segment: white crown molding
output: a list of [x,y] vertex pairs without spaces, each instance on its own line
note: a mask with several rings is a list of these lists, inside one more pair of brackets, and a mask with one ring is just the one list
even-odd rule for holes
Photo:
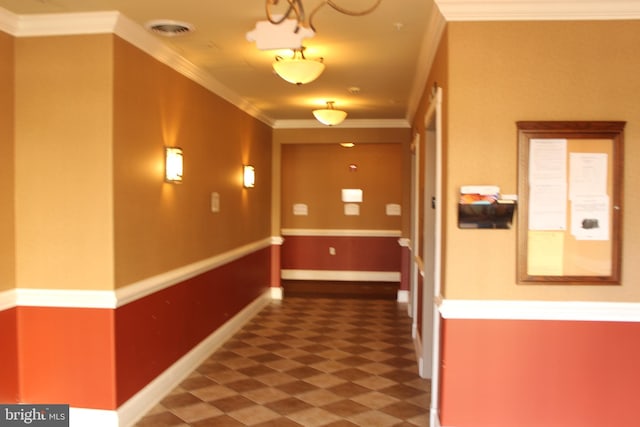
[[457,300],[443,299],[439,305],[439,310],[443,319],[506,320],[574,321],[630,322],[640,322],[640,303],[618,302],[553,301],[491,300]]
[[334,270],[314,270],[292,269],[281,269],[281,279],[286,280],[305,280],[328,281],[346,281],[369,282],[400,282],[400,272],[370,271]]
[[282,236],[337,236],[360,237],[401,237],[401,230],[376,230],[342,229],[300,229],[286,228],[281,230]]
[[609,20],[640,19],[640,0],[499,0],[485,1],[463,0],[435,0],[436,4],[447,21],[507,21],[530,20]]
[[409,121],[405,119],[347,119],[339,125],[331,127],[322,124],[313,118],[308,120],[277,120],[272,123],[272,127],[275,129],[305,129],[350,128],[411,128]]
[[116,23],[120,14],[115,11],[107,11],[105,12],[69,13],[45,14],[34,14],[18,15],[17,31],[12,35],[19,37],[51,36],[64,35],[100,34],[113,32]]
[[115,34],[181,74],[204,87],[208,90],[232,104],[251,116],[271,126],[272,121],[264,115],[248,101],[229,89],[204,70],[187,60],[178,53],[142,27],[122,14],[118,14],[118,19],[114,29]]
[[14,35],[17,30],[18,22],[18,16],[11,12],[7,10],[0,7],[0,31],[6,32],[7,34]]
[[188,61],[178,53],[142,27],[117,11],[77,13],[64,13],[16,15],[0,7],[0,29],[16,37],[26,37],[68,35],[103,34],[112,33],[125,40],[146,53],[230,103],[251,116],[270,126],[273,121],[262,113],[248,101],[226,87],[201,68]]

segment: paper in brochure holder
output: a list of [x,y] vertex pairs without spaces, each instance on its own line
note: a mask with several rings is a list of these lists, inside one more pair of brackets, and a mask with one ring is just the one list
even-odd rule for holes
[[510,228],[512,223],[517,197],[513,195],[501,197],[499,187],[494,185],[469,185],[461,187],[460,192],[458,219],[458,228],[506,229]]

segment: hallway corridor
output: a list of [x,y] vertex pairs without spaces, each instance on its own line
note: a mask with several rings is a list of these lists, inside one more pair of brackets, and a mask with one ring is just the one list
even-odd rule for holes
[[406,313],[406,304],[385,300],[326,299],[286,298],[282,301],[273,301],[200,366],[158,405],[137,423],[136,427],[191,426],[198,427],[257,426],[291,427],[296,426],[313,427],[320,426],[345,427],[428,426],[430,383],[418,376],[414,347],[410,332],[411,322]]

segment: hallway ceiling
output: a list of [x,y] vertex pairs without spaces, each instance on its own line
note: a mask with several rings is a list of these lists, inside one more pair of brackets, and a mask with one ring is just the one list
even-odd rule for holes
[[[247,40],[246,33],[253,30],[257,22],[266,20],[264,0],[0,0],[0,7],[18,15],[71,13],[76,12],[118,11],[141,26],[152,20],[171,20],[191,23],[196,30],[188,34],[169,38],[153,34],[230,91],[243,104],[258,112],[257,116],[275,127],[287,127],[287,123],[297,123],[301,126],[321,126],[313,118],[311,110],[324,106],[327,101],[335,101],[335,107],[349,112],[343,126],[358,122],[386,122],[407,124],[415,109],[426,78],[426,66],[435,46],[434,35],[439,33],[433,27],[442,21],[438,6],[447,19],[465,20],[479,15],[479,11],[485,10],[496,16],[496,5],[521,5],[517,19],[524,19],[531,5],[550,5],[548,0],[526,1],[434,0],[413,0],[383,0],[378,8],[368,15],[355,17],[341,14],[325,4],[314,17],[315,36],[303,40],[307,58],[323,57],[327,68],[315,82],[298,86],[286,82],[273,73],[271,65],[276,55],[286,53],[258,49],[255,43]],[[355,11],[368,9],[376,0],[333,0],[340,6]],[[582,6],[588,3],[599,11],[608,0],[565,0],[558,3]],[[324,0],[303,0],[307,14]],[[638,4],[638,0],[617,0],[617,3]],[[287,0],[281,0],[276,10],[282,10]]]

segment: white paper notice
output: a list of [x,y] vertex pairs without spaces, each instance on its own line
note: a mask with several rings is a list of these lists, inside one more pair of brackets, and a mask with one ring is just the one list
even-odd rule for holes
[[605,195],[603,196],[577,196],[572,199],[571,204],[571,217],[572,219],[571,232],[577,240],[609,240],[609,197]]
[[566,163],[567,139],[530,139],[529,199],[529,230],[566,230],[567,226],[566,219],[567,215],[567,167]]
[[606,153],[570,153],[570,199],[580,196],[599,196],[607,194],[607,176],[608,172],[607,167],[608,158]]

